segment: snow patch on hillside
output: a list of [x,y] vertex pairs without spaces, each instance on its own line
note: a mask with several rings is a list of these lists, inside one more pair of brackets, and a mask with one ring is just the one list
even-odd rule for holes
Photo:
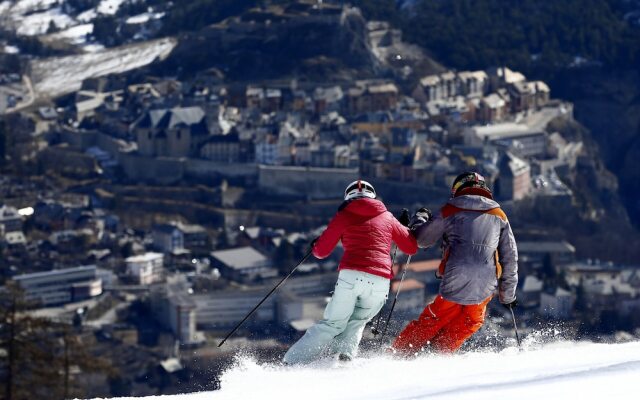
[[98,13],[108,15],[112,15],[116,14],[120,7],[126,0],[102,0],[96,9]]
[[33,36],[45,34],[52,23],[59,29],[63,29],[72,25],[75,23],[74,19],[68,15],[62,12],[61,8],[57,7],[45,11],[23,16],[18,16],[14,18],[17,28],[17,34],[27,36]]
[[163,18],[166,14],[163,12],[159,12],[155,13],[151,12],[140,14],[133,16],[126,19],[126,23],[131,25],[140,24],[146,23],[151,20],[155,20]]
[[[336,362],[322,362],[308,367],[289,367],[259,364],[249,357],[239,358],[236,365],[222,375],[220,391],[161,397],[166,400],[315,399],[377,399],[382,400],[399,399],[454,399],[458,400],[501,399],[627,399],[636,396],[637,379],[640,374],[640,342],[620,344],[601,344],[564,342],[550,344],[520,352],[515,347],[498,352],[476,352],[454,355],[428,355],[409,360],[400,360],[382,356],[364,357],[346,365],[341,365]],[[145,399],[160,399],[160,397],[149,397]]]
[[4,1],[0,6],[0,12],[3,10],[9,10],[13,13],[23,15],[35,11],[41,10],[45,10],[51,7],[60,3],[60,0],[20,0],[16,1]]
[[66,40],[73,44],[77,45],[86,43],[87,39],[87,35],[92,34],[94,26],[92,23],[87,24],[77,25],[62,31],[49,35],[48,34],[48,39],[53,40]]
[[93,21],[98,15],[98,14],[95,8],[94,8],[87,10],[77,15],[76,19],[81,22],[85,23]]
[[30,65],[31,73],[31,78],[36,96],[54,97],[79,90],[83,80],[106,75],[121,73],[145,66],[157,60],[166,58],[176,46],[176,39],[162,39],[75,56],[59,57],[33,61]]
[[64,1],[58,0],[20,0],[18,1],[5,1],[0,4],[0,23],[5,24],[15,29],[17,34],[27,36],[32,36],[41,35],[46,33],[51,23],[54,23],[57,28],[62,29],[66,28],[75,24],[76,22],[73,18],[63,12],[61,6]]
[[[14,28],[19,35],[31,36],[45,35],[52,21],[58,29],[64,29],[73,27],[79,24],[86,24],[91,22],[100,15],[115,15],[126,0],[103,0],[94,8],[84,11],[76,16],[67,14],[62,10],[66,0],[25,0],[11,1],[7,0],[0,3],[0,21],[8,24]],[[69,10],[65,6],[64,10]]]

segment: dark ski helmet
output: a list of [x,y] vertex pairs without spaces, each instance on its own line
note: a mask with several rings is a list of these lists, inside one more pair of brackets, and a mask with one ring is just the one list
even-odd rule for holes
[[363,180],[357,180],[348,185],[346,189],[345,188],[344,199],[345,201],[363,197],[372,198],[376,198],[376,192],[373,186],[369,183]]
[[456,177],[453,183],[451,191],[451,197],[454,197],[467,194],[476,195],[480,195],[485,197],[492,198],[492,193],[487,184],[483,176],[476,172],[464,172]]

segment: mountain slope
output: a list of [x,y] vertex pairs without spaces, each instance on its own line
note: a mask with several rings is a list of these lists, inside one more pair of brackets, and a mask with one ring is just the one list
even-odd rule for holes
[[429,356],[407,361],[381,357],[361,358],[346,366],[338,366],[325,363],[309,367],[280,367],[260,365],[249,358],[241,358],[235,367],[223,374],[220,391],[163,397],[170,400],[288,399],[479,399],[532,399],[551,398],[612,399],[632,398],[636,395],[634,389],[640,369],[640,342],[616,344],[570,343],[564,342],[550,344],[520,352],[513,347],[500,352],[470,353],[451,356]]

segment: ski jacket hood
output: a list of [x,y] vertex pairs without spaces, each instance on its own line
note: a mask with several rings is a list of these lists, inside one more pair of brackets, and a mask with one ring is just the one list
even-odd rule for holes
[[450,199],[448,202],[448,204],[461,209],[467,210],[471,210],[484,211],[501,207],[497,202],[491,199],[484,196],[478,195],[463,195]]
[[342,211],[356,215],[364,217],[374,217],[379,215],[387,211],[386,205],[380,201],[375,199],[365,198],[361,198],[346,202],[343,208],[342,206]]
[[447,300],[463,305],[479,304],[498,289],[500,301],[506,304],[515,300],[515,293],[518,280],[517,271],[518,256],[516,243],[509,221],[497,202],[481,195],[464,195],[450,199],[434,219],[416,226],[414,231],[420,247],[432,247],[442,238],[443,254],[443,278],[440,287],[440,295]]
[[343,203],[323,233],[316,241],[313,248],[313,253],[318,259],[326,258],[341,240],[344,251],[338,270],[350,269],[361,271],[391,279],[393,275],[390,254],[392,245],[394,241],[402,251],[408,254],[414,254],[417,250],[416,240],[407,228],[399,223],[397,219],[389,212],[381,201],[368,198],[361,198]]

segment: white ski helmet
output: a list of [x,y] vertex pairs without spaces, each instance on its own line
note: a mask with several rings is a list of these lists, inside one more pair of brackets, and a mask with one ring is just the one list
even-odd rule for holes
[[349,184],[345,190],[344,199],[345,201],[363,197],[372,198],[376,198],[376,192],[373,186],[369,183],[363,180],[358,180]]

